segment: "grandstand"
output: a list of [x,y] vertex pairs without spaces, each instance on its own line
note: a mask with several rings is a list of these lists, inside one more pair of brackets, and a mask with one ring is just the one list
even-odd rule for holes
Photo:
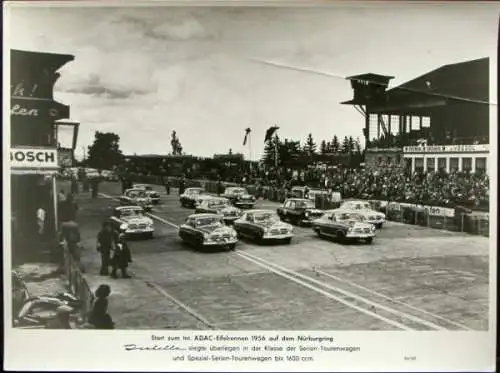
[[394,88],[388,89],[389,81],[395,77],[370,73],[348,77],[354,92],[353,99],[341,103],[354,106],[365,117],[365,126],[363,130],[366,146],[365,160],[367,168],[390,167],[403,168],[414,171],[428,171],[441,170],[449,172],[454,171],[489,172],[489,58],[483,58],[443,66],[409,81]]

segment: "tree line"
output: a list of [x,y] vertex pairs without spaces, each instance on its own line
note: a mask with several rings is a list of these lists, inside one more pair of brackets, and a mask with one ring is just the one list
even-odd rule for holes
[[333,136],[331,141],[322,140],[319,146],[315,142],[310,132],[303,144],[299,141],[288,139],[281,140],[278,135],[274,135],[273,138],[266,143],[262,160],[266,165],[273,166],[278,162],[278,166],[291,166],[295,164],[306,163],[325,160],[328,158],[357,156],[358,158],[363,156],[363,151],[359,139],[355,139],[351,136],[345,136],[341,143],[337,135]]
[[[319,145],[315,141],[311,133],[309,134],[303,143],[290,139],[282,139],[276,134],[266,143],[263,156],[262,161],[266,166],[274,167],[277,159],[279,167],[287,167],[302,166],[317,162],[339,158],[348,158],[359,162],[363,156],[363,151],[358,138],[355,139],[351,136],[345,136],[342,141],[335,135],[330,141],[322,140]],[[124,156],[119,146],[120,137],[116,133],[106,132],[108,133],[96,131],[93,144],[88,147],[88,156],[80,165],[104,170],[109,169],[124,163]],[[175,156],[184,156],[183,148],[175,130],[171,134],[171,150],[168,155]],[[236,153],[233,157],[237,158],[242,155]]]

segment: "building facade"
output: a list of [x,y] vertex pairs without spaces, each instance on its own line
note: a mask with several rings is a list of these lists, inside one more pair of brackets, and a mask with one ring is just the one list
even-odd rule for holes
[[[57,231],[57,203],[56,176],[59,170],[55,121],[69,117],[69,107],[53,100],[53,87],[59,77],[57,70],[75,57],[68,55],[11,50],[11,93],[10,120],[10,169],[12,250],[13,256],[28,249],[33,250],[40,250],[41,238],[52,239]],[[39,220],[43,220],[43,234],[39,230]],[[39,213],[40,208],[44,211],[42,218]]]
[[489,153],[490,149],[488,144],[480,145],[454,145],[432,146],[410,146],[404,147],[403,156],[405,164],[405,168],[413,170],[411,172],[420,171],[440,171],[453,172],[457,171],[462,172],[483,172],[489,175],[490,162],[489,161]]

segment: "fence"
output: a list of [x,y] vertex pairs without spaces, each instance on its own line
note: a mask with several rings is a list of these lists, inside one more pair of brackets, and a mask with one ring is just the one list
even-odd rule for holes
[[[371,200],[372,209],[385,213],[387,220],[406,224],[410,224],[451,231],[462,232],[489,237],[489,217],[488,213],[471,213],[461,212],[457,209],[453,214],[444,214],[428,213],[432,209],[427,209],[419,206],[411,207],[402,207],[398,210],[390,209],[391,203],[386,201]],[[249,193],[258,197],[271,201],[282,203],[288,196],[287,190],[283,188],[275,188],[266,186],[244,185]],[[185,187],[204,187],[207,192],[212,193],[218,193],[219,185],[217,182],[208,180],[200,180],[184,179]],[[339,208],[339,204],[330,200],[325,196],[321,195],[317,195],[315,201],[316,208],[324,210]],[[154,184],[162,184],[162,178],[155,176],[144,176],[138,175],[134,177],[134,181],[138,182]],[[180,178],[169,177],[169,182],[172,187],[178,187],[180,183]],[[241,184],[222,182],[223,187],[232,186],[242,186]]]
[[65,274],[68,281],[70,292],[78,298],[83,304],[81,311],[81,315],[82,321],[86,321],[90,311],[91,312],[94,301],[94,295],[80,267],[79,261],[73,257],[65,243],[64,246],[64,264]]

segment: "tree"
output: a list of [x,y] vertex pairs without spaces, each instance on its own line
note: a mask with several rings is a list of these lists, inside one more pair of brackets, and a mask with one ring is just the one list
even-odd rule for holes
[[347,136],[345,136],[342,143],[340,150],[340,152],[344,154],[348,154],[349,152],[349,140]]
[[354,140],[352,136],[349,136],[348,141],[348,151],[351,155],[354,152],[355,148],[355,144]]
[[338,137],[336,136],[338,135],[334,135],[334,136],[331,143],[331,152],[335,154],[338,154],[340,150],[340,146]]
[[316,153],[316,149],[317,147],[315,142],[314,141],[311,133],[310,132],[303,147],[303,152],[306,154],[311,156],[315,154]]
[[96,131],[94,141],[92,145],[88,147],[88,156],[86,162],[90,167],[102,170],[111,170],[115,166],[120,165],[123,159],[123,155],[119,147],[119,142],[120,138],[117,134],[110,132],[107,133]]
[[173,130],[171,135],[171,139],[172,155],[182,155],[182,151],[183,149],[178,138],[175,130]]
[[320,145],[320,153],[323,155],[327,154],[329,149],[328,150],[328,146],[325,140],[323,140]]
[[264,150],[263,161],[266,165],[275,167],[275,164],[276,150],[278,150],[278,164],[279,162],[279,151],[281,144],[281,142],[278,136],[279,135],[274,135],[274,137],[270,140],[266,142]]

